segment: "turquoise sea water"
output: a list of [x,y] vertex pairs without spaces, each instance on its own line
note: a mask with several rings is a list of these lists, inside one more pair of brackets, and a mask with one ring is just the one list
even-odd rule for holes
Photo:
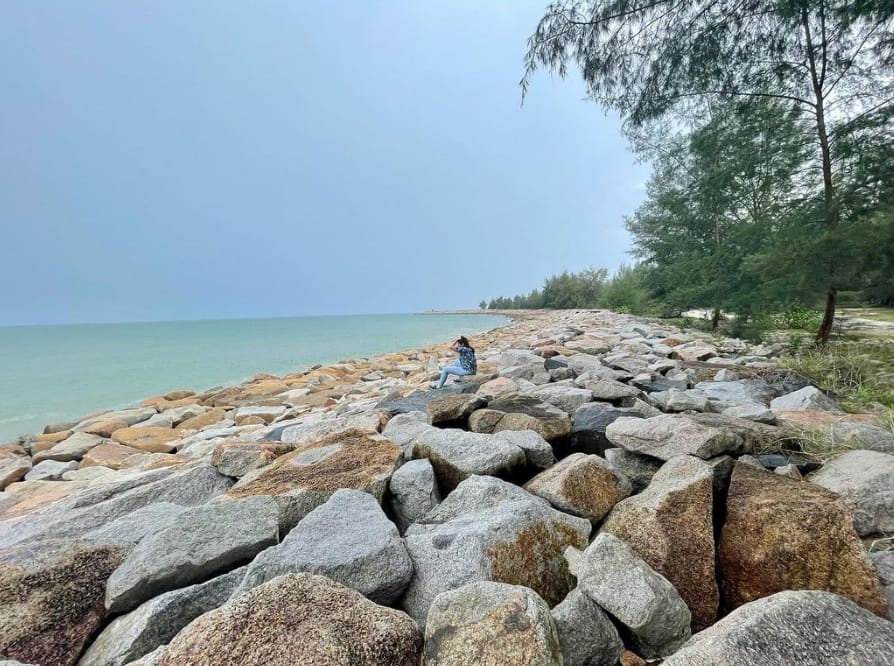
[[0,327],[0,443],[26,433],[40,432],[46,423],[70,420],[97,410],[126,407],[154,395],[178,389],[200,390],[219,385],[236,384],[258,373],[284,374],[318,364],[376,355],[472,335],[508,323],[505,317],[488,315],[425,315],[401,314],[143,323]]

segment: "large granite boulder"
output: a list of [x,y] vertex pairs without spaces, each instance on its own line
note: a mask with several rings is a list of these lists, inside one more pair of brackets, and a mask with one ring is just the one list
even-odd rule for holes
[[593,393],[587,389],[565,384],[548,384],[528,391],[528,394],[538,399],[555,406],[568,414],[574,414],[579,407],[593,400]]
[[793,480],[738,462],[733,470],[727,501],[727,516],[718,546],[722,598],[725,608],[732,609],[783,590],[802,589],[825,590],[845,596],[882,617],[887,614],[887,604],[878,579],[855,531],[851,512],[836,495],[817,485]]
[[571,432],[572,424],[570,417],[566,412],[533,396],[516,395],[495,400],[488,404],[489,409],[506,413],[493,429],[494,433],[504,430],[534,430],[549,442],[565,436]]
[[220,473],[230,477],[238,479],[243,477],[247,474],[270,464],[280,456],[292,451],[294,447],[290,444],[265,440],[255,441],[227,440],[216,445],[210,462]]
[[543,438],[539,433],[532,430],[504,430],[494,434],[495,438],[506,441],[518,447],[524,452],[528,469],[539,470],[545,469],[555,464],[556,460],[552,445]]
[[403,414],[417,411],[426,412],[428,403],[449,394],[460,393],[475,393],[478,384],[463,382],[457,382],[452,384],[448,384],[439,390],[417,391],[405,397],[388,397],[376,405],[377,409],[386,410],[393,415]]
[[402,612],[377,605],[359,593],[321,576],[303,573],[281,576],[232,599],[223,606],[199,617],[182,630],[165,648],[142,663],[157,666],[185,666],[189,664],[238,664],[245,666],[417,666],[423,638],[417,625]]
[[[0,548],[35,539],[61,537],[78,537],[145,506],[160,502],[169,502],[185,506],[193,506],[202,504],[226,491],[233,481],[221,475],[211,465],[199,464],[182,470],[170,469],[159,469],[141,473],[134,473],[110,482],[83,489],[49,506],[38,509],[25,516],[0,522]],[[53,482],[47,482],[56,485],[66,485]]]
[[713,528],[713,467],[707,463],[691,456],[679,456],[665,463],[642,492],[617,504],[603,523],[601,530],[620,538],[652,568],[669,580],[691,610],[693,630],[697,631],[711,625],[717,617],[719,597],[715,571],[715,550]]
[[620,656],[624,649],[624,645],[615,626],[598,604],[575,587],[563,601],[552,609],[551,613],[556,626],[565,666],[617,666]]
[[261,552],[249,565],[237,593],[241,593],[283,574],[301,572],[320,574],[358,591],[377,603],[390,605],[405,589],[413,572],[412,564],[395,525],[385,515],[377,500],[369,494],[361,491],[343,489],[335,492],[327,502],[310,512],[280,543]]
[[625,404],[640,396],[643,392],[638,388],[613,379],[602,379],[588,380],[583,377],[578,380],[578,385],[582,386],[591,393],[592,399],[599,401],[604,401],[616,404]]
[[782,410],[815,410],[835,412],[840,412],[842,411],[836,403],[824,393],[814,386],[807,386],[801,389],[773,399],[770,403],[770,407],[773,411]]
[[411,460],[399,468],[393,474],[389,483],[390,496],[389,505],[399,530],[403,533],[409,525],[417,521],[440,502],[440,496],[433,467],[428,459]]
[[485,399],[477,395],[460,393],[440,396],[428,402],[426,408],[429,424],[464,423],[473,412],[483,407],[488,403]]
[[206,579],[232,565],[249,559],[266,547],[276,542],[278,536],[279,516],[277,505],[271,498],[258,497],[241,500],[219,502],[192,508],[178,515],[173,523],[142,539],[129,553],[122,564],[109,579],[106,594],[106,607],[113,612],[129,611],[153,596]]
[[894,622],[894,550],[889,550],[870,553],[870,558],[885,592],[889,610],[888,618]]
[[33,463],[36,464],[46,460],[51,460],[59,462],[65,462],[79,460],[92,449],[105,441],[102,437],[84,432],[75,432],[69,437],[47,450],[42,451],[36,454],[33,458]]
[[32,468],[32,463],[25,449],[20,446],[13,444],[8,445],[0,445],[0,492],[11,484],[21,480]]
[[440,487],[449,492],[465,479],[473,475],[491,475],[510,478],[524,468],[527,459],[523,450],[507,439],[485,434],[468,432],[456,429],[441,429],[432,427],[416,436],[413,451],[413,458],[427,458],[433,465]]
[[894,533],[894,455],[868,450],[855,450],[843,454],[827,462],[822,469],[812,475],[809,480],[841,496],[854,511],[854,525],[857,532],[862,536]]
[[526,490],[546,500],[555,508],[568,513],[585,518],[593,522],[599,522],[620,501],[631,494],[632,487],[628,479],[604,459],[598,456],[574,453],[534,477],[524,486]]
[[291,453],[281,456],[271,465],[246,475],[227,494],[235,499],[261,495],[274,497],[280,508],[282,530],[287,531],[312,510],[326,501],[337,489],[344,488],[366,491],[381,501],[391,475],[401,459],[401,448],[387,438],[362,430],[352,429],[346,431],[325,435],[299,446]]
[[403,608],[420,623],[424,623],[430,605],[438,594],[475,581],[490,580],[530,587],[552,606],[562,600],[574,584],[562,552],[568,546],[584,548],[591,530],[589,521],[559,512],[543,500],[512,484],[490,476],[472,476],[465,480],[443,501],[421,520],[407,529],[405,543],[415,568],[414,576],[401,603]]
[[629,633],[638,653],[647,658],[658,658],[670,655],[690,638],[690,613],[685,603],[668,580],[653,570],[622,541],[610,534],[600,533],[581,556],[578,566],[578,586],[582,592],[617,620]]
[[119,545],[129,549],[144,538],[174,523],[179,515],[187,511],[188,507],[168,502],[157,502],[137,509],[84,534],[79,538],[90,542],[109,545]]
[[99,625],[106,613],[103,603],[106,581],[121,561],[123,551],[116,547],[91,545],[65,540],[48,540],[19,545],[0,552],[0,656],[32,664],[50,664],[64,666],[75,664],[86,642]]
[[427,666],[468,666],[472,664],[501,664],[507,666],[562,666],[563,662],[555,625],[547,605],[536,593],[525,587],[481,580],[438,595],[429,610],[426,624],[423,663]]
[[612,444],[634,452],[640,453],[665,460],[681,455],[693,455],[704,459],[725,453],[737,453],[743,451],[744,439],[731,429],[708,426],[696,422],[684,416],[674,415],[663,415],[646,419],[630,418],[619,418],[608,425],[606,429],[606,437]]
[[[758,404],[766,408],[772,399],[778,395],[777,391],[764,380],[759,378],[740,379],[729,381],[718,381],[715,376],[715,381],[707,381],[699,382],[695,387],[707,397],[718,402],[723,409],[737,405]],[[726,369],[719,372],[731,372]]]
[[812,591],[783,591],[742,606],[709,628],[697,634],[678,651],[664,662],[663,666],[788,666],[794,664],[810,666],[889,664],[894,662],[894,624],[879,618],[845,598],[828,592]]
[[890,454],[894,454],[894,433],[889,429],[867,423],[851,422],[842,421],[832,424],[830,428],[822,429],[829,432],[829,439],[831,444],[850,449],[872,450]]
[[197,617],[224,604],[242,579],[246,569],[240,568],[205,582],[169,592],[150,599],[129,613],[115,618],[93,642],[78,662],[78,666],[121,666],[144,656],[173,639],[179,631]]

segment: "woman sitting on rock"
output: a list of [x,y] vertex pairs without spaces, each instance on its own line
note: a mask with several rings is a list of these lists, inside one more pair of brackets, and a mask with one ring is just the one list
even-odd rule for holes
[[453,344],[451,348],[459,354],[459,358],[452,364],[442,369],[439,381],[431,384],[431,388],[438,389],[442,388],[446,380],[448,375],[466,376],[476,374],[477,370],[477,363],[474,350],[465,336],[460,336]]

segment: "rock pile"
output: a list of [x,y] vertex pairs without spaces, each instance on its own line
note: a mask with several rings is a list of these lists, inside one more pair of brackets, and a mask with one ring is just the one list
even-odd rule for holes
[[[605,311],[524,312],[511,326],[478,336],[479,374],[436,391],[424,388],[450,355],[446,345],[347,362],[199,393],[177,390],[130,409],[92,414],[0,448],[0,659],[6,663],[92,666],[217,664],[438,665],[478,663],[611,666],[664,659],[667,665],[894,663],[894,563],[887,552],[867,553],[866,546],[894,530],[894,436],[870,416],[844,414],[829,395],[775,366],[775,348],[712,339]],[[826,463],[791,454],[799,436],[812,431],[845,442],[849,452]]]

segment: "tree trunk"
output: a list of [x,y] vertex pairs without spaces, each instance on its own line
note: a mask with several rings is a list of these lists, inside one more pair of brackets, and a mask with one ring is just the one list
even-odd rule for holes
[[716,331],[718,329],[721,313],[719,308],[715,308],[713,312],[712,321],[712,330]]
[[824,345],[827,343],[833,328],[835,314],[837,294],[837,289],[834,287],[830,287],[827,293],[827,299],[823,319],[815,341],[817,345]]

